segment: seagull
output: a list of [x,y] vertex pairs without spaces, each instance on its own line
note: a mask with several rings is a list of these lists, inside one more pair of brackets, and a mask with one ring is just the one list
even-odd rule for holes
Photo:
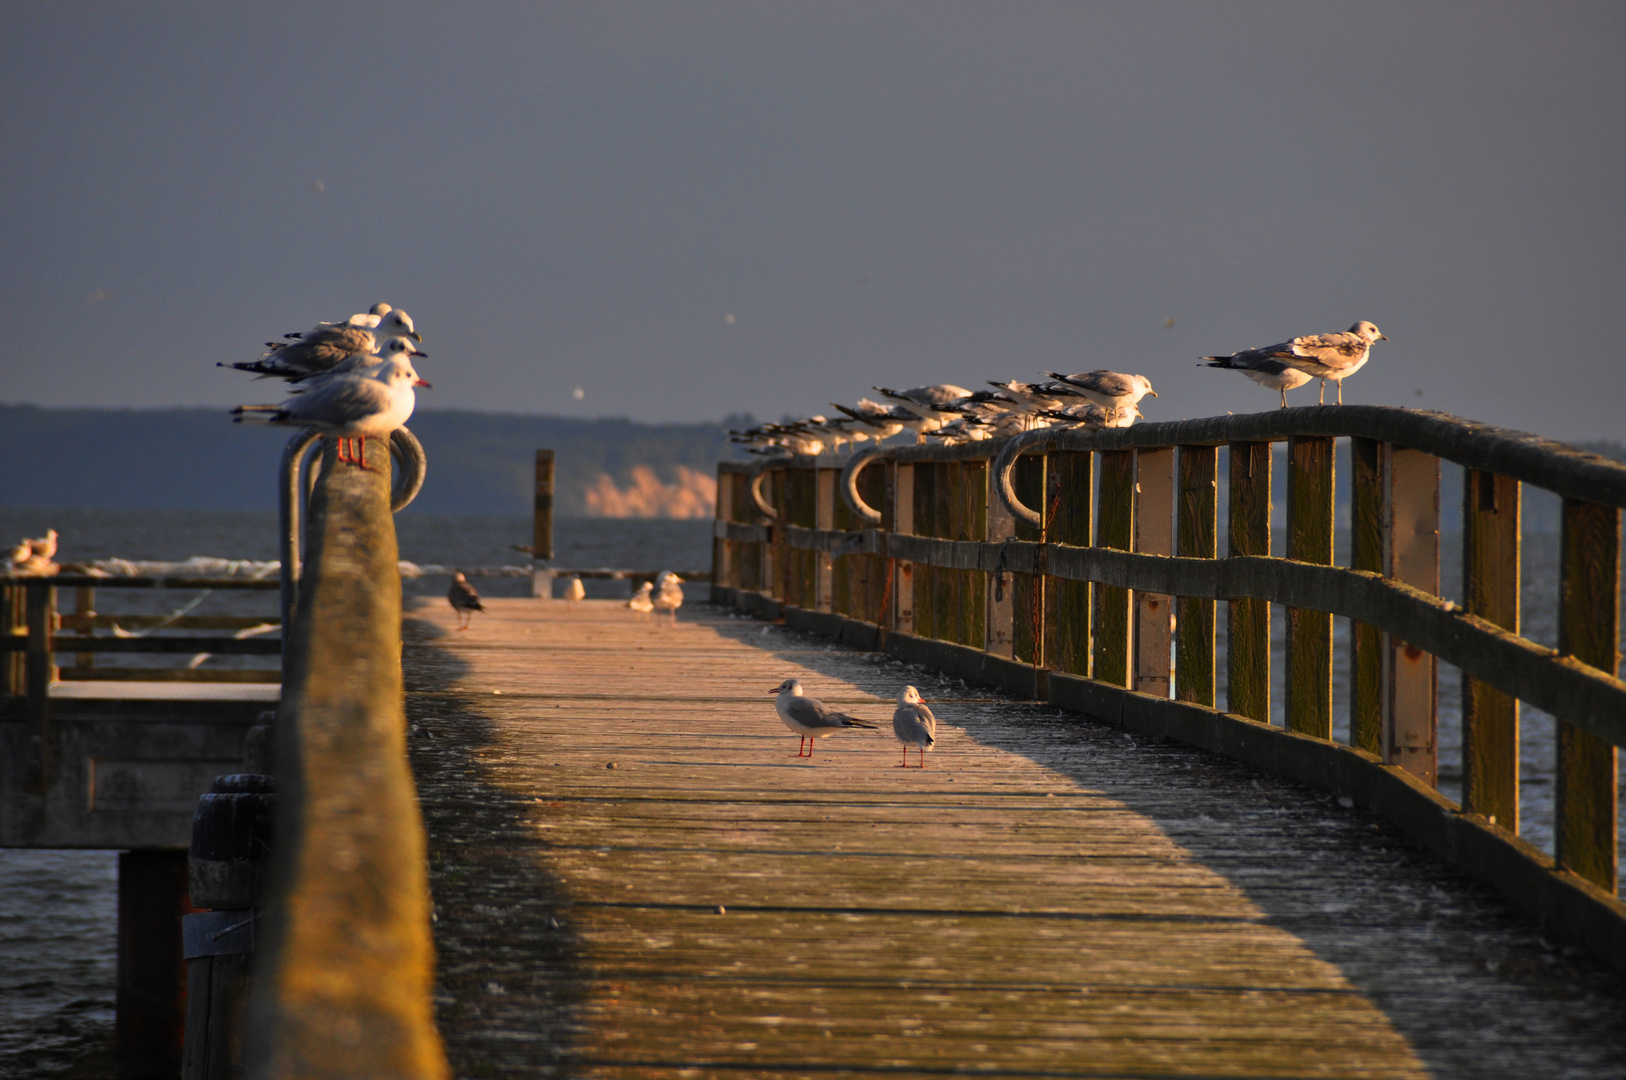
[[28,541],[33,556],[49,560],[57,553],[59,533],[53,528],[49,528],[45,537],[32,539]]
[[682,606],[684,596],[681,587],[684,581],[674,573],[665,570],[659,577],[655,586],[655,592],[652,602],[653,609],[657,611],[664,610],[670,611],[672,623],[675,627],[677,609]]
[[430,384],[420,378],[409,360],[395,353],[376,363],[350,371],[330,373],[311,381],[297,395],[278,405],[242,405],[231,410],[236,422],[256,422],[316,428],[321,431],[347,436],[384,436],[404,425],[413,412],[415,401],[414,387],[430,388]]
[[897,767],[907,768],[907,748],[913,744],[919,751],[920,768],[924,768],[924,752],[935,745],[936,720],[932,712],[922,701],[917,688],[907,684],[898,695],[898,702],[893,719],[893,729],[896,737],[903,745],[903,763]]
[[585,598],[585,588],[580,576],[572,576],[568,581],[565,589],[564,598],[567,604],[567,610],[573,610],[576,603]]
[[647,617],[654,609],[651,593],[654,584],[649,581],[644,581],[637,592],[627,601],[625,606],[638,614],[641,620]]
[[817,699],[805,696],[799,680],[787,679],[768,693],[776,696],[776,711],[787,728],[802,737],[797,757],[812,757],[813,741],[818,737],[826,737],[844,728],[861,728],[874,729],[876,725],[830,709]]
[[1077,389],[1084,397],[1106,408],[1119,409],[1136,405],[1145,395],[1158,396],[1146,376],[1125,374],[1100,369],[1090,372],[1071,375],[1064,375],[1054,372],[1045,372],[1059,382]]
[[422,343],[422,336],[416,331],[411,318],[406,312],[381,304],[375,307],[384,309],[383,314],[355,315],[341,323],[320,323],[297,337],[296,341],[280,346],[270,342],[272,349],[258,360],[228,365],[238,370],[248,371],[266,377],[278,377],[297,382],[365,358],[374,353],[380,344],[394,337],[405,337],[416,343]]
[[[1230,359],[1255,356],[1279,361],[1321,381],[1321,391],[1317,403],[1324,404],[1325,382],[1330,379],[1339,385],[1337,403],[1341,404],[1341,381],[1359,370],[1369,359],[1371,346],[1376,340],[1389,340],[1372,322],[1361,320],[1353,324],[1347,332],[1301,336],[1278,344],[1234,354]],[[1217,356],[1203,359],[1225,359]]]
[[467,580],[463,572],[458,571],[454,573],[447,595],[448,600],[459,619],[458,630],[466,630],[472,620],[472,612],[477,611],[485,612],[477,591]]
[[1245,350],[1228,356],[1206,356],[1200,358],[1208,367],[1239,371],[1259,385],[1279,390],[1282,408],[1287,408],[1286,391],[1300,387],[1312,380],[1313,376],[1278,359],[1273,358],[1264,350]]

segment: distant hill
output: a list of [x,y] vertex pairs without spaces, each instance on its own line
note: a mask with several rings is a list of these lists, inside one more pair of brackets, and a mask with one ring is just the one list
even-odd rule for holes
[[[62,409],[0,404],[0,505],[101,508],[276,509],[275,470],[289,432],[231,424],[222,409],[199,408],[152,410]],[[621,419],[590,420],[430,410],[416,414],[409,426],[424,444],[430,464],[426,486],[412,510],[427,513],[528,513],[536,448],[552,448],[556,454],[556,506],[560,515],[586,515],[590,489],[602,508],[607,492],[620,488],[632,495],[649,487],[649,473],[675,490],[696,483],[694,474],[714,477],[716,461],[734,455],[725,430],[736,422],[652,425]]]

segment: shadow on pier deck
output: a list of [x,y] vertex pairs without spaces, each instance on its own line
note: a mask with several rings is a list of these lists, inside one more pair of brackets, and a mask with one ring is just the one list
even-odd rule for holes
[[[1155,745],[1040,704],[1001,699],[870,654],[692,606],[675,629],[640,623],[617,604],[500,600],[465,634],[436,606],[409,615],[405,661],[413,755],[428,824],[439,959],[437,1017],[458,1076],[1256,1076],[1619,1076],[1626,1071],[1626,984],[1594,962],[1542,940],[1531,920],[1376,820],[1316,792],[1174,744]],[[800,762],[765,693],[787,675],[858,715],[882,721],[882,731],[843,733]],[[903,682],[919,684],[945,729],[925,772],[895,769],[900,754],[884,722]]]

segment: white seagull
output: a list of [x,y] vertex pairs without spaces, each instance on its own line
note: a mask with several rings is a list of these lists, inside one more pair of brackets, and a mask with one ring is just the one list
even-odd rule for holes
[[1321,391],[1317,403],[1324,404],[1325,381],[1331,380],[1338,384],[1337,404],[1341,404],[1341,381],[1359,370],[1369,359],[1371,346],[1376,340],[1389,340],[1372,322],[1363,320],[1355,322],[1347,332],[1301,336],[1278,344],[1234,354],[1231,358],[1209,357],[1213,360],[1255,356],[1279,361],[1321,381]]
[[321,431],[346,436],[384,436],[406,424],[415,406],[414,387],[431,387],[419,377],[408,358],[394,354],[376,363],[345,372],[330,373],[312,380],[297,395],[278,405],[242,405],[231,410],[236,422],[257,422],[316,428]]
[[1062,384],[1076,388],[1087,399],[1109,409],[1120,410],[1136,405],[1145,395],[1158,396],[1147,377],[1120,373],[1100,369],[1090,372],[1066,375],[1054,372],[1045,373]]
[[585,598],[585,588],[581,578],[573,575],[566,583],[564,595],[568,610],[573,610],[576,603]]
[[922,701],[917,688],[907,684],[898,695],[898,702],[893,719],[893,729],[896,737],[903,745],[903,763],[897,767],[907,768],[907,751],[910,746],[918,747],[920,768],[924,769],[924,752],[935,745],[936,720],[932,712]]
[[653,588],[653,583],[645,580],[640,586],[639,590],[630,597],[625,606],[639,615],[641,621],[645,619],[654,609],[651,593]]
[[804,695],[799,680],[787,679],[768,694],[776,696],[776,711],[786,727],[802,738],[797,757],[812,757],[813,741],[819,737],[827,737],[845,728],[860,728],[873,729],[878,725],[857,719],[831,709],[818,700]]
[[1207,356],[1200,358],[1211,368],[1239,371],[1251,380],[1262,386],[1280,391],[1281,408],[1287,408],[1286,391],[1299,388],[1313,379],[1312,375],[1271,356],[1264,350],[1245,350],[1228,356]]
[[423,338],[416,330],[410,315],[386,304],[375,305],[374,313],[354,315],[340,323],[320,323],[288,344],[268,343],[272,350],[255,361],[230,364],[234,368],[267,377],[279,377],[296,382],[337,368],[347,363],[366,362],[365,358],[377,351],[379,344],[395,337],[404,337],[421,344]]
[[681,586],[684,582],[677,574],[665,570],[659,577],[655,585],[652,605],[655,611],[670,611],[672,623],[675,627],[677,609],[682,606],[684,595]]

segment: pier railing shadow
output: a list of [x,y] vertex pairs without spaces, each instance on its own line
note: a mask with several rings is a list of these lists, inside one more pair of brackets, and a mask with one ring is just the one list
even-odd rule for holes
[[[1396,823],[1425,847],[1499,889],[1550,927],[1626,970],[1626,907],[1618,898],[1616,748],[1626,740],[1626,685],[1618,677],[1620,509],[1626,506],[1626,467],[1547,440],[1434,413],[1369,406],[1328,406],[1105,430],[1049,430],[959,447],[872,448],[848,458],[781,458],[720,465],[712,599],[1152,735],[1171,737],[1340,794]],[[1528,483],[1563,498],[1558,650],[1519,636],[1521,490]],[[1554,858],[1518,837],[1519,701],[1559,718]],[[1463,798],[1460,806],[1436,791],[1438,660],[1463,671]],[[1464,465],[1462,607],[1439,596],[1440,460]],[[1332,741],[1333,617],[1351,620],[1349,744]],[[1335,439],[1351,441],[1350,565],[1334,566]],[[1271,726],[1271,604],[1286,608],[1286,729]],[[1287,442],[1286,558],[1271,557],[1272,443]],[[1219,558],[1219,448],[1228,449],[1228,555]],[[1217,602],[1227,606],[1226,703],[1217,702]]]

